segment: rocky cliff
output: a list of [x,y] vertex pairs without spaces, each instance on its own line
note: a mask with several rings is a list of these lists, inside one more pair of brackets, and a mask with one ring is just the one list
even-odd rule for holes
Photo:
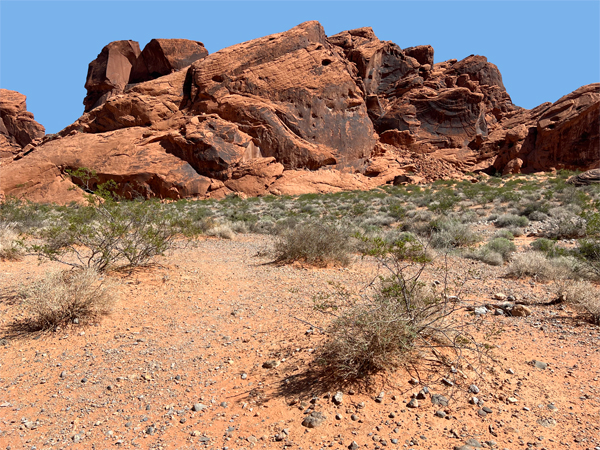
[[[319,22],[306,22],[288,31],[239,44],[209,55],[201,42],[176,39],[154,39],[142,51],[134,40],[110,42],[88,68],[84,114],[73,124],[38,143],[40,133],[23,107],[5,108],[2,100],[3,138],[11,144],[0,170],[1,189],[7,195],[23,196],[35,200],[69,202],[79,196],[65,170],[86,167],[96,170],[95,185],[110,179],[116,181],[120,195],[169,198],[220,197],[236,192],[252,195],[324,192],[345,189],[365,189],[399,180],[406,182],[429,181],[479,171],[511,173],[561,169],[588,169],[600,166],[599,133],[600,84],[587,85],[556,101],[528,110],[513,105],[498,68],[481,55],[435,63],[432,46],[405,48],[377,38],[371,28],[352,29],[327,38]],[[28,130],[29,140],[14,130]],[[21,148],[29,144],[25,157]]]

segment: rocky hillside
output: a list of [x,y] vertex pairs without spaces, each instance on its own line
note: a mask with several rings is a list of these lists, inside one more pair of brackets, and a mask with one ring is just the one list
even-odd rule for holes
[[598,83],[579,88],[553,104],[545,103],[529,111],[514,105],[504,86],[499,70],[484,57],[472,55],[461,61],[434,62],[434,50],[430,45],[402,49],[392,42],[379,40],[371,28],[352,29],[327,38],[319,22],[306,22],[288,31],[243,43],[209,54],[200,42],[177,39],[154,39],[141,51],[136,41],[110,42],[90,65],[86,82],[85,112],[74,124],[38,142],[44,131],[24,109],[24,97],[7,90],[2,93],[0,193],[41,201],[67,202],[81,198],[66,170],[86,167],[97,171],[91,186],[114,179],[121,195],[169,198],[220,198],[236,191],[247,195],[288,194],[370,188],[387,183],[431,181],[438,178],[461,177],[468,172],[526,173],[564,168],[585,170],[599,167],[600,87]]

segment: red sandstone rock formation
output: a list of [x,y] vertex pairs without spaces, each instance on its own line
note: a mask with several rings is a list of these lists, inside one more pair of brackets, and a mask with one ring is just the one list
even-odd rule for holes
[[539,171],[552,168],[587,169],[599,166],[599,84],[585,86],[557,101],[527,111],[512,104],[497,67],[481,55],[435,63],[431,45],[403,49],[391,42],[378,40],[371,28],[352,29],[328,38],[318,22],[307,22],[285,32],[239,44],[209,55],[200,42],[176,39],[151,41],[142,52],[134,41],[118,41],[107,45],[88,69],[86,111],[77,121],[35,148],[25,157],[0,170],[0,191],[41,201],[68,201],[81,199],[81,194],[69,189],[73,185],[65,170],[88,166],[99,174],[93,183],[115,180],[122,196],[220,198],[235,192],[248,195],[293,194],[369,188],[386,183],[413,183],[460,177],[466,172],[481,171],[511,173]]
[[4,89],[0,89],[0,161],[4,160],[6,161],[11,160],[16,156],[28,151],[37,141],[44,137],[45,133],[44,127],[34,120],[34,115],[26,110],[26,96],[18,92]]

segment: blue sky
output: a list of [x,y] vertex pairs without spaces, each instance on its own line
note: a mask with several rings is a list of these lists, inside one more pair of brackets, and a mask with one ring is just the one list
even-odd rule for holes
[[320,20],[328,36],[349,29],[370,25],[380,39],[393,41],[403,48],[427,43],[434,47],[436,63],[451,58],[461,59],[471,54],[482,54],[499,67],[506,87],[515,104],[529,109],[547,101],[553,101],[583,85],[600,81],[600,1],[384,1],[282,2],[116,1],[14,1],[0,0],[0,87],[19,91],[27,95],[28,108],[50,133],[58,131],[76,120],[83,112],[84,85],[88,65],[108,42],[123,39],[137,40],[142,48],[151,38],[183,38],[202,41],[211,53],[228,46],[258,37],[286,30],[307,20]]

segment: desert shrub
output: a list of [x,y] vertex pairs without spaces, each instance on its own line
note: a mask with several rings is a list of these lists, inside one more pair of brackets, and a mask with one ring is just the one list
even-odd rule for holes
[[503,214],[497,218],[495,223],[497,227],[503,227],[501,228],[512,226],[523,227],[528,225],[529,221],[526,217],[513,214]]
[[215,222],[213,226],[209,228],[204,232],[206,236],[222,238],[223,239],[231,239],[235,236],[235,232],[232,228],[232,224],[228,223],[221,223]]
[[494,266],[499,266],[503,264],[504,260],[501,254],[492,250],[486,246],[483,246],[475,250],[471,250],[464,253],[463,256],[466,258],[480,261],[486,264]]
[[519,237],[524,235],[524,229],[519,227],[511,226],[513,227],[508,227],[507,230],[515,237]]
[[552,227],[545,233],[547,237],[558,239],[567,239],[580,238],[586,236],[586,222],[584,218],[569,213],[567,214],[558,216],[554,222]]
[[564,278],[570,278],[574,276],[574,271],[578,269],[575,260],[567,257],[548,258],[542,253],[538,251],[528,251],[514,255],[507,269],[507,276],[517,278],[528,276],[541,280],[550,280]]
[[277,262],[286,263],[300,261],[316,265],[325,265],[329,263],[336,263],[347,266],[350,262],[350,254],[352,250],[352,243],[349,232],[346,226],[314,221],[306,221],[283,231],[276,237],[273,247],[273,253]]
[[582,280],[572,281],[566,283],[558,283],[557,294],[563,298],[567,302],[584,311],[596,325],[600,325],[600,292],[598,288],[588,281]]
[[499,230],[494,234],[494,238],[503,238],[509,240],[513,240],[515,236],[514,235],[512,232],[506,229],[502,229],[500,230]]
[[41,228],[44,224],[52,215],[53,211],[51,207],[47,205],[33,203],[12,198],[10,198],[0,204],[0,224],[9,224],[18,233],[24,233],[36,229]]
[[475,244],[481,240],[480,236],[473,231],[470,226],[456,221],[440,221],[431,227],[437,230],[431,234],[431,246],[435,248],[442,248],[463,247]]
[[49,330],[72,322],[75,318],[81,323],[98,319],[102,316],[109,314],[118,297],[117,286],[114,281],[101,277],[96,270],[90,268],[86,269],[47,273],[44,278],[26,287],[22,290],[23,303],[28,317],[28,325],[30,329],[39,330]]
[[18,239],[19,235],[11,224],[4,223],[0,223],[0,260],[17,260],[21,259],[23,252],[23,247],[18,244]]
[[318,349],[317,360],[331,375],[343,379],[358,379],[393,368],[409,360],[415,351],[427,352],[435,358],[442,358],[447,365],[455,364],[470,351],[477,353],[479,348],[474,342],[473,338],[458,325],[453,316],[459,306],[450,300],[445,287],[436,288],[422,280],[423,272],[431,261],[424,246],[413,236],[405,234],[392,241],[377,238],[368,240],[367,253],[379,261],[381,272],[377,283],[361,293],[354,295],[344,290],[318,297],[317,308],[336,317],[326,329],[326,339]]
[[149,264],[155,256],[162,255],[174,246],[176,237],[193,232],[188,229],[189,222],[184,220],[161,204],[153,201],[136,201],[119,203],[108,201],[102,204],[70,208],[54,225],[41,230],[37,235],[43,243],[31,246],[31,250],[38,254],[38,256],[79,268],[88,267],[104,271],[119,265],[140,266]]
[[586,221],[586,230],[587,238],[579,240],[578,251],[581,257],[585,269],[597,278],[600,278],[600,213],[596,211],[600,208],[600,200],[596,204],[596,210],[593,212],[585,215]]
[[535,221],[544,221],[548,219],[549,217],[548,215],[543,212],[539,211],[532,211],[528,216],[530,220]]
[[505,261],[508,260],[511,254],[517,250],[515,244],[508,239],[501,237],[496,237],[487,243],[485,246],[490,250],[500,254]]

